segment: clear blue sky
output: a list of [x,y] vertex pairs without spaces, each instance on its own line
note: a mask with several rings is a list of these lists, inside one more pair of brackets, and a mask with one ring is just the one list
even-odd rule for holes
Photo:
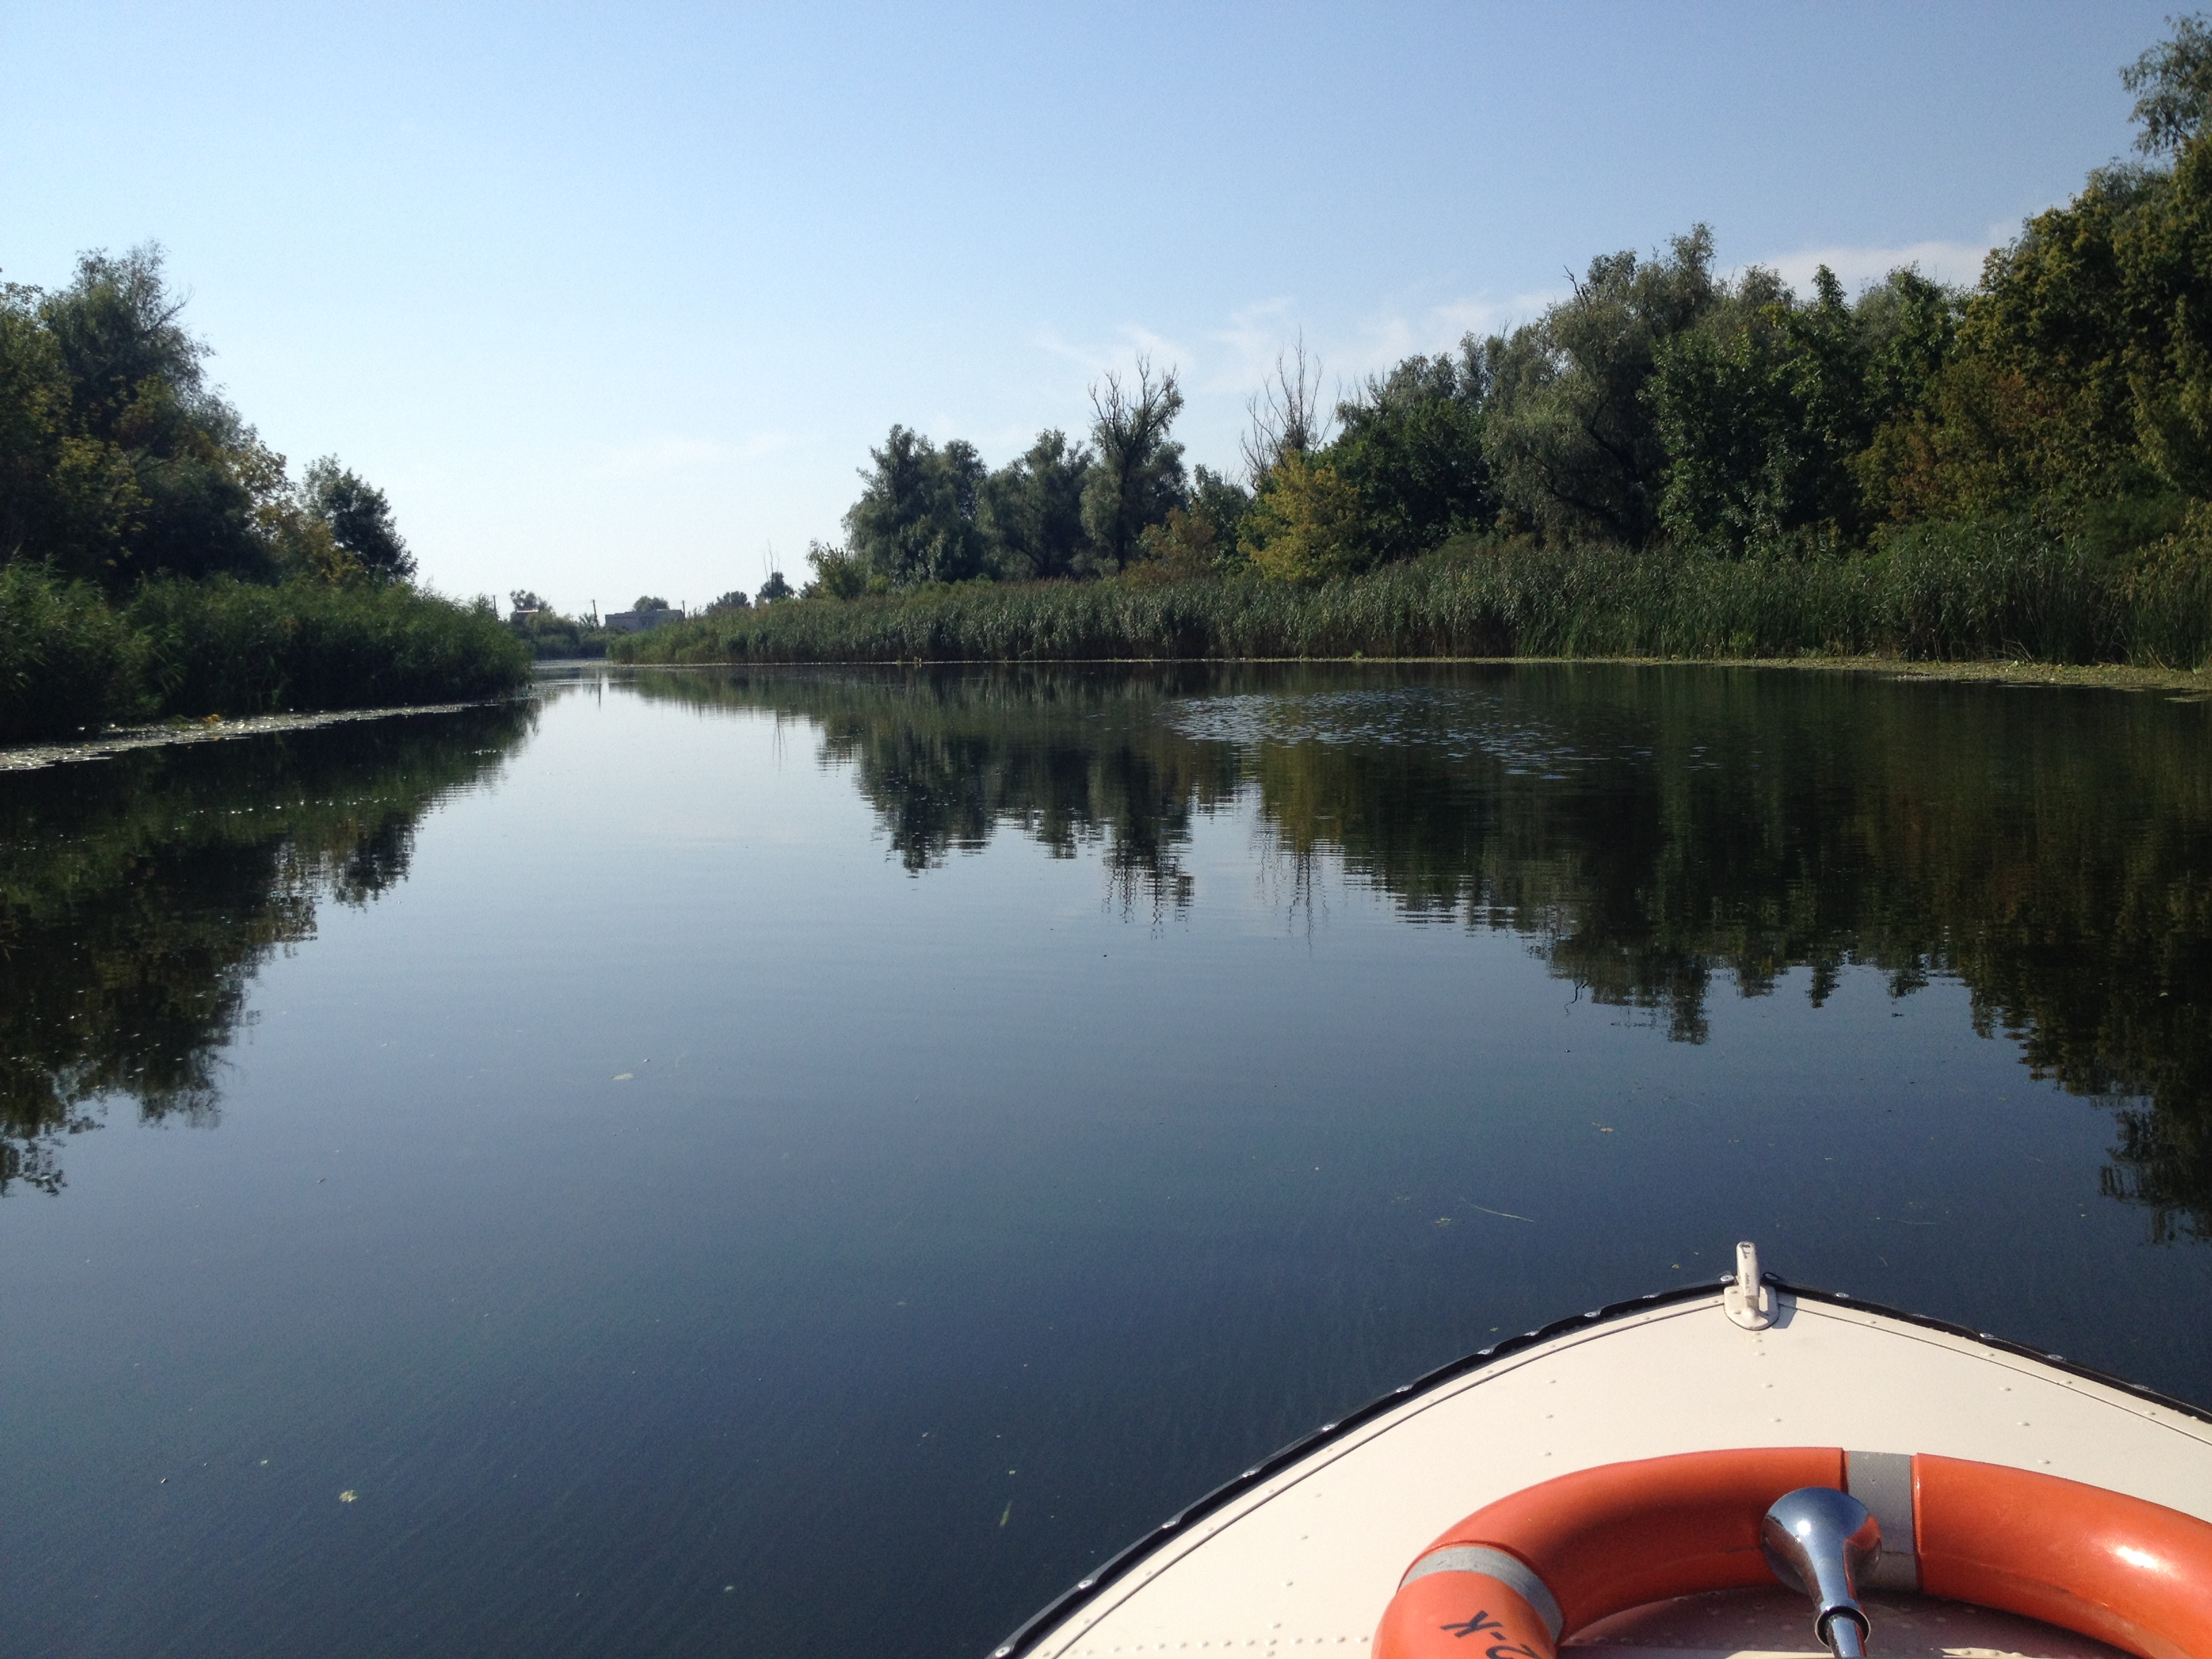
[[836,538],[867,450],[896,421],[1008,459],[1042,426],[1082,427],[1089,381],[1144,349],[1182,373],[1190,459],[1230,466],[1249,392],[1299,329],[1334,380],[1531,313],[1600,251],[1651,247],[1700,219],[1715,226],[1723,264],[1769,261],[1799,280],[1825,255],[1855,283],[1910,256],[1951,279],[2130,141],[2118,68],[2164,33],[2165,4],[1607,4],[750,9],[697,5],[125,5],[10,0],[0,11],[0,260],[8,280],[62,283],[77,250],[161,241],[228,393],[295,466],[330,451],[387,489],[429,581],[459,594],[531,586],[565,607],[757,587],[769,552],[796,579],[809,537]]

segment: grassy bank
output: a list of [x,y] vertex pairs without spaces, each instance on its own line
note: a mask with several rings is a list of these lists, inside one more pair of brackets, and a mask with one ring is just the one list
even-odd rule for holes
[[2192,546],[2117,562],[2019,523],[1916,527],[1870,556],[1729,560],[1692,554],[1564,549],[1447,550],[1424,560],[1310,587],[1237,577],[1148,586],[1130,581],[968,586],[842,601],[812,599],[702,617],[616,642],[614,660],[647,663],[1236,658],[1530,656],[1683,658],[1875,656],[1940,661],[2008,657],[2057,663],[2124,663],[2195,670],[2212,658],[2212,558]]
[[122,721],[459,701],[493,695],[524,683],[530,669],[529,649],[484,611],[398,585],[338,587],[313,582],[268,586],[225,580],[152,581],[117,604],[88,584],[59,581],[35,568],[16,563],[0,570],[0,742],[31,741]]

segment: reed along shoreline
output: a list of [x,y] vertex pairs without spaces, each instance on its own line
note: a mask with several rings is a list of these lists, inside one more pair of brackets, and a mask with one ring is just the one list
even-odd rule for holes
[[1729,559],[1694,553],[1539,547],[1443,550],[1423,559],[1307,586],[1241,575],[1164,580],[1140,570],[1101,581],[968,584],[845,599],[809,598],[701,617],[613,642],[611,660],[634,664],[1069,661],[1101,659],[1559,658],[1675,659],[1857,659],[2108,665],[2193,673],[2212,659],[2212,564],[2195,555],[2122,562],[2010,526],[1967,526],[1899,536],[1875,553]]

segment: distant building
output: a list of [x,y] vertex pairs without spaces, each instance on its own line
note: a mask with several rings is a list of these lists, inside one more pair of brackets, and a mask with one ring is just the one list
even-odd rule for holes
[[659,610],[608,612],[604,620],[604,627],[609,631],[633,634],[644,632],[684,619],[684,612],[677,607]]

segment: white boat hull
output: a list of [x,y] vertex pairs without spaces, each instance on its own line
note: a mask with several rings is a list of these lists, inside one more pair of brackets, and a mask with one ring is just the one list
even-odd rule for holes
[[[1764,1331],[1741,1328],[1725,1316],[1723,1291],[1683,1292],[1607,1309],[1484,1352],[1321,1431],[1163,1527],[1009,1638],[994,1659],[1072,1659],[1160,1653],[1363,1652],[1409,1563],[1444,1529],[1471,1510],[1553,1477],[1614,1462],[1734,1447],[1802,1446],[1943,1455],[2014,1466],[2105,1487],[2212,1521],[2212,1419],[2195,1410],[2015,1346],[1846,1299],[1777,1287],[1775,1322]],[[1803,1601],[1777,1591],[1692,1598],[1669,1614],[1626,1613],[1579,1635],[1582,1645],[1704,1651],[1692,1634],[1725,1617],[1768,1632],[1794,1607],[1802,1639],[1778,1651],[1815,1652]],[[1909,1597],[1874,1634],[1875,1654],[1912,1652],[1906,1630],[1955,1638],[1930,1653],[2042,1652],[2052,1659],[2110,1651],[2092,1642],[2005,1615],[1949,1613]],[[1765,1651],[1732,1635],[1716,1652]]]

